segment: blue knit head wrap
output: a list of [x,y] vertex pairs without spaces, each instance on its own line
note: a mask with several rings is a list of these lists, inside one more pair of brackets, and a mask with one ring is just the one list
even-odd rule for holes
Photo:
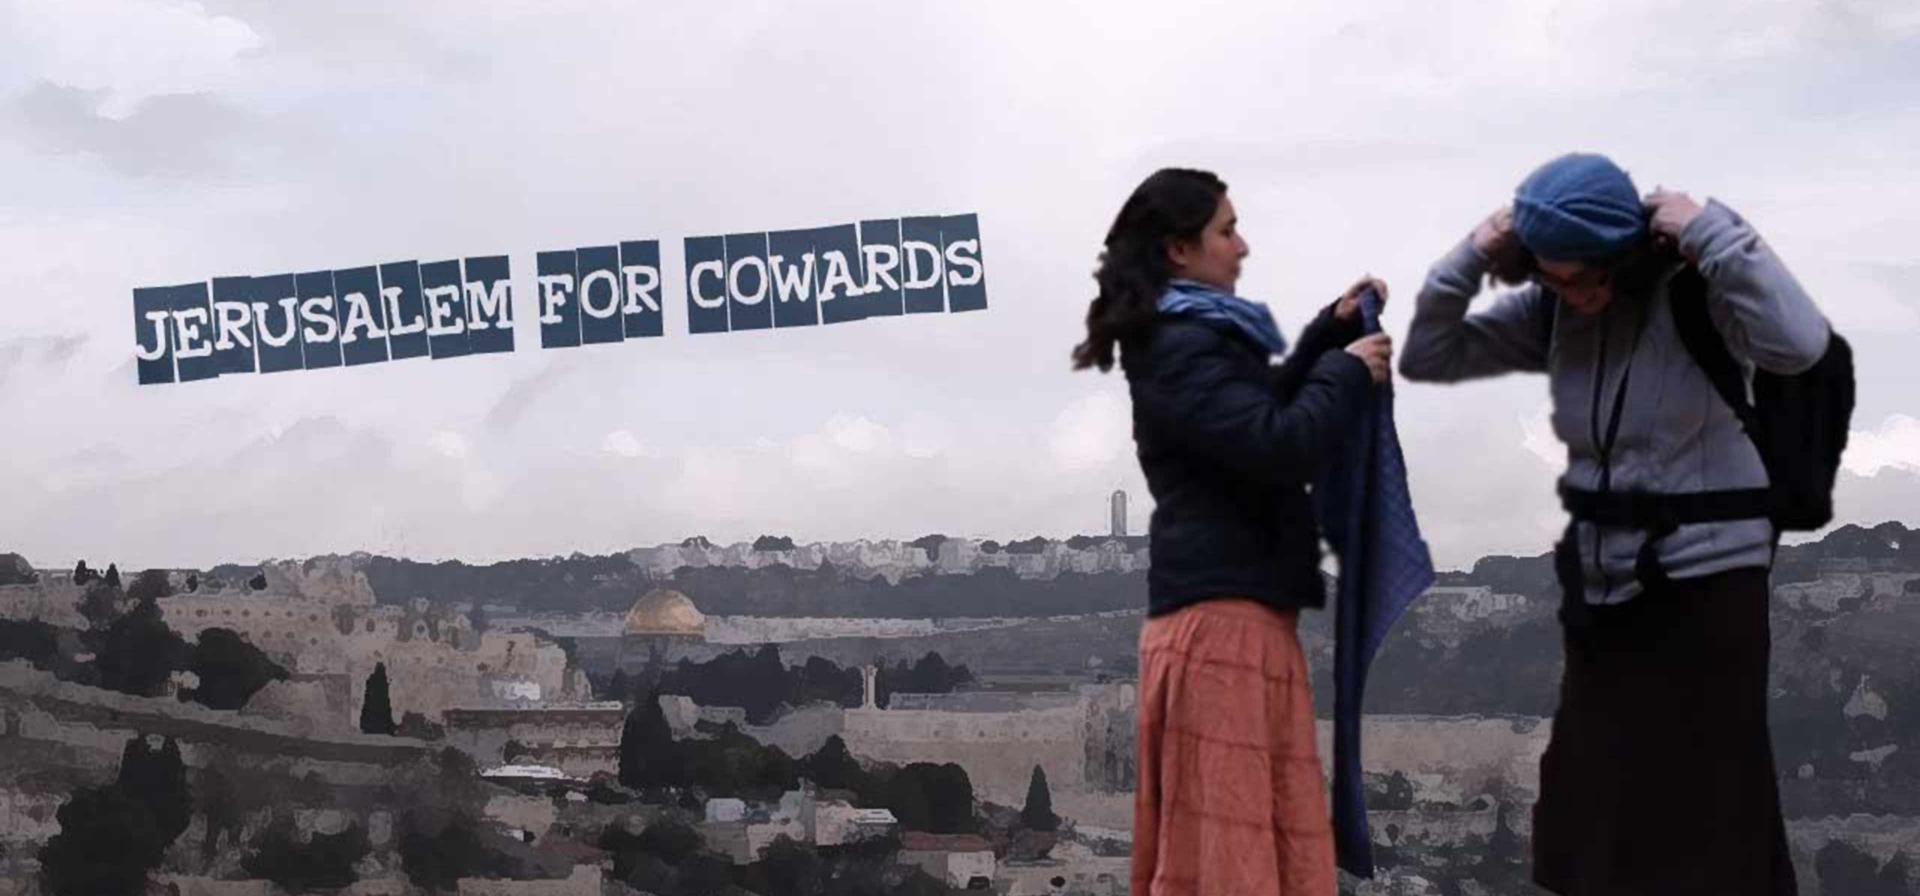
[[1617,255],[1643,241],[1647,232],[1645,212],[1639,194],[1627,173],[1601,154],[1573,153],[1554,159],[1534,171],[1518,186],[1513,205],[1513,226],[1522,244],[1536,256],[1558,261],[1590,261]]

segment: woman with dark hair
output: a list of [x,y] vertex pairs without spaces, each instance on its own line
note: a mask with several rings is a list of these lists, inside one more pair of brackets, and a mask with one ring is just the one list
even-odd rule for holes
[[1369,288],[1385,297],[1384,283],[1363,278],[1307,325],[1291,353],[1267,308],[1233,294],[1247,251],[1223,182],[1208,172],[1166,168],[1145,179],[1123,205],[1106,238],[1087,319],[1087,338],[1072,352],[1075,368],[1112,369],[1117,346],[1131,393],[1138,456],[1153,499],[1148,618],[1142,630],[1132,893],[1139,894],[1334,894],[1334,848],[1317,751],[1310,687],[1295,627],[1298,609],[1324,605],[1319,533],[1307,486],[1334,452],[1371,386],[1389,377],[1391,345],[1384,333],[1362,338],[1358,301]]
[[[1626,172],[1601,155],[1570,154],[1541,165],[1513,196],[1433,266],[1419,297],[1400,370],[1410,381],[1455,382],[1513,372],[1546,373],[1554,430],[1568,451],[1559,489],[1572,519],[1554,554],[1561,587],[1565,668],[1533,815],[1534,878],[1559,894],[1792,894],[1796,887],[1782,820],[1767,721],[1769,569],[1778,533],[1768,514],[1769,469],[1725,394],[1748,391],[1759,373],[1795,377],[1826,357],[1831,330],[1809,296],[1755,230],[1726,206],[1661,189],[1642,199]],[[1721,393],[1697,348],[1710,339],[1724,364],[1728,392]],[[1519,285],[1468,311],[1486,276]]]

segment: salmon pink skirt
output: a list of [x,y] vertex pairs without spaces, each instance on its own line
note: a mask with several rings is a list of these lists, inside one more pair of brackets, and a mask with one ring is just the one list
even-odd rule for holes
[[1212,599],[1146,621],[1140,638],[1141,672],[1138,715],[1138,777],[1134,818],[1131,892],[1137,896],[1271,896],[1334,896],[1336,885],[1334,849],[1323,775],[1317,755],[1309,676],[1296,631],[1297,611],[1279,611],[1245,599]]

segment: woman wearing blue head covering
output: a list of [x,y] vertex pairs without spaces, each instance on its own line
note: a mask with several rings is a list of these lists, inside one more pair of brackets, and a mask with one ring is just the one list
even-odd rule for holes
[[1303,329],[1290,352],[1267,307],[1233,294],[1247,250],[1223,182],[1208,172],[1167,168],[1148,177],[1124,203],[1106,237],[1084,340],[1073,351],[1075,368],[1111,369],[1118,347],[1130,390],[1138,458],[1156,504],[1151,521],[1148,618],[1142,630],[1132,894],[1333,896],[1335,851],[1316,746],[1313,704],[1296,626],[1298,610],[1324,605],[1319,530],[1306,486],[1336,450],[1371,386],[1389,377],[1390,344],[1384,334],[1361,337],[1360,296],[1369,287],[1384,296],[1385,284],[1363,278]]
[[[1679,522],[1663,510],[1657,530],[1641,525],[1641,508],[1679,506],[1703,495],[1751,493],[1770,482],[1761,457],[1735,413],[1683,342],[1673,309],[1698,301],[1745,377],[1757,369],[1791,375],[1810,369],[1828,349],[1829,326],[1804,290],[1750,225],[1718,201],[1701,206],[1683,193],[1659,190],[1642,200],[1627,174],[1602,155],[1572,154],[1548,162],[1525,179],[1513,197],[1433,266],[1420,294],[1400,368],[1409,381],[1455,382],[1516,371],[1548,374],[1554,432],[1566,446],[1568,462],[1559,487],[1574,518],[1554,554],[1561,583],[1565,670],[1534,814],[1534,877],[1560,894],[1787,894],[1795,892],[1767,726],[1768,576],[1777,532],[1765,515]],[[1468,311],[1487,274],[1510,286],[1478,310]]]

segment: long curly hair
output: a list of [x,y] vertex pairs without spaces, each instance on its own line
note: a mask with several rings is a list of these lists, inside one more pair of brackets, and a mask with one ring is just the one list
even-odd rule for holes
[[1122,206],[1106,236],[1095,277],[1099,292],[1089,303],[1086,319],[1086,339],[1072,349],[1073,369],[1096,367],[1105,373],[1113,368],[1115,345],[1146,330],[1155,318],[1155,307],[1173,273],[1166,249],[1169,242],[1197,240],[1227,192],[1227,185],[1212,172],[1190,169],[1168,168],[1154,172],[1137,187]]

